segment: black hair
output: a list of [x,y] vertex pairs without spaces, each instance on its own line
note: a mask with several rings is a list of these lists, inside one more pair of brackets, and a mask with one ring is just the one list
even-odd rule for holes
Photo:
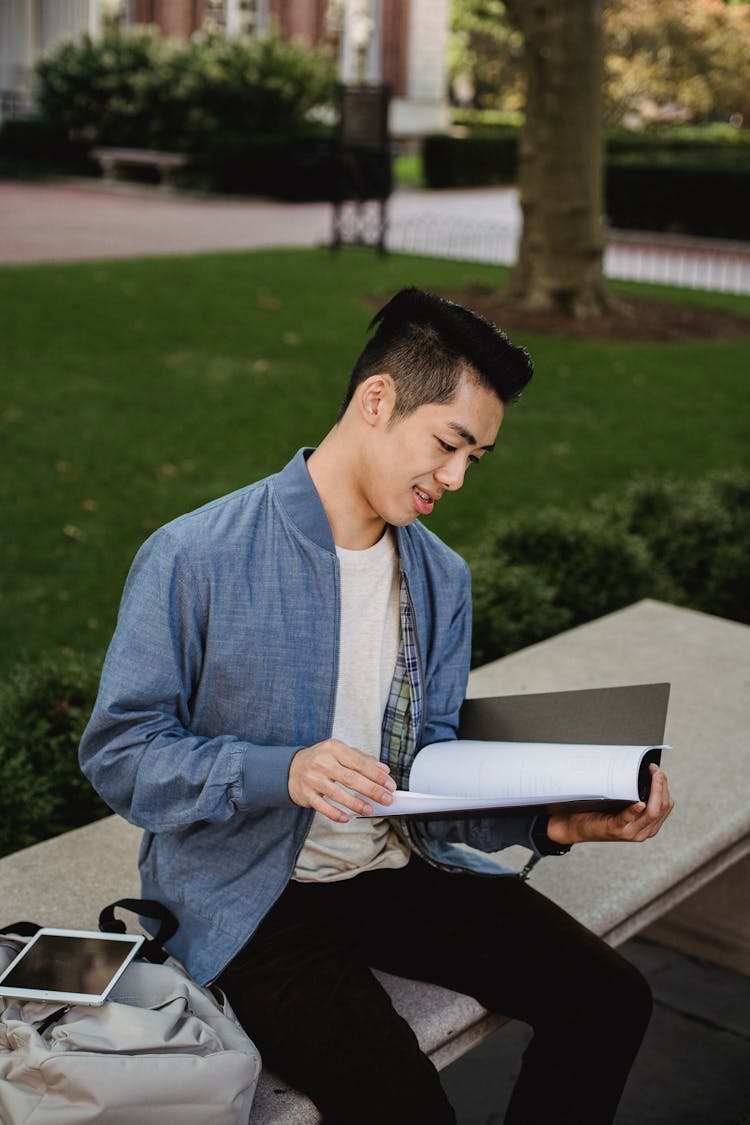
[[374,374],[385,372],[391,375],[397,391],[393,418],[403,417],[424,404],[452,402],[462,377],[465,373],[496,394],[504,404],[516,399],[532,377],[533,363],[527,351],[511,342],[504,332],[480,315],[454,302],[411,286],[400,291],[377,312],[367,328],[376,330],[355,363],[338,417],[343,417],[358,385]]

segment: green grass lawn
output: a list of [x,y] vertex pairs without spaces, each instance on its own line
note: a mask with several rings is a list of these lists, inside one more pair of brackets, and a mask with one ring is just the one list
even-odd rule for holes
[[[93,652],[104,648],[112,629],[122,585],[134,552],[153,528],[184,511],[281,467],[300,445],[317,443],[331,424],[377,299],[406,284],[455,289],[469,280],[502,283],[503,269],[395,255],[383,260],[364,251],[276,251],[0,268],[2,509],[2,666],[61,647]],[[745,462],[748,432],[747,375],[750,370],[750,339],[688,344],[630,344],[514,334],[536,360],[537,375],[521,402],[509,411],[497,450],[472,472],[461,495],[446,498],[428,524],[458,549],[470,553],[490,519],[547,505],[578,507],[602,491],[616,491],[640,472],[692,477]],[[652,288],[661,297],[701,301],[750,313],[750,300]],[[645,293],[647,288],[621,285],[622,292]]]
[[398,154],[393,161],[393,173],[396,184],[402,188],[424,188],[424,180],[421,153]]

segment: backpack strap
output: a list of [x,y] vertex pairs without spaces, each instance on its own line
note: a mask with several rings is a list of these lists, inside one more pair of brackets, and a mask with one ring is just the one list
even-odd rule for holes
[[32,922],[24,921],[20,921],[4,927],[0,929],[0,935],[9,934],[17,934],[24,937],[31,937],[35,935],[41,927],[40,925]]
[[159,928],[154,938],[146,940],[142,948],[142,955],[146,960],[158,964],[164,963],[170,954],[162,947],[174,934],[179,926],[177,920],[167,907],[155,900],[125,898],[106,906],[101,912],[99,918],[99,928],[102,932],[113,933],[127,933],[126,924],[115,916],[115,908],[120,908],[160,922]]

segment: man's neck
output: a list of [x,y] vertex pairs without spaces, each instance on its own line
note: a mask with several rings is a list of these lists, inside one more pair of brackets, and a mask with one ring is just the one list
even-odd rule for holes
[[334,427],[308,459],[307,466],[329,522],[334,540],[337,546],[350,550],[364,550],[374,545],[384,533],[386,524],[361,497],[358,484],[358,467],[356,458],[348,448],[348,443],[338,427]]

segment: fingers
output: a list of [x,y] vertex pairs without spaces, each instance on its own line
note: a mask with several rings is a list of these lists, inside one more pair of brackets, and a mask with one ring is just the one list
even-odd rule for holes
[[[674,807],[666,775],[653,764],[650,768],[652,776],[651,789],[647,803],[637,801],[615,815],[600,813],[571,813],[566,815],[565,839],[559,833],[555,836],[563,842],[619,841],[640,842],[655,836]],[[550,827],[553,821],[564,818],[550,818]]]
[[330,739],[298,752],[291,761],[288,783],[290,796],[295,803],[303,807],[311,807],[333,821],[344,823],[349,819],[345,811],[336,807],[332,802],[360,815],[372,815],[373,809],[368,800],[383,804],[391,804],[391,792],[397,787],[390,777],[388,766],[373,757],[334,739]]
[[639,802],[626,808],[617,819],[620,823],[619,827],[621,831],[616,833],[616,838],[640,842],[656,835],[675,805],[670,793],[667,776],[653,763],[650,767],[651,773],[651,788],[647,803]]

